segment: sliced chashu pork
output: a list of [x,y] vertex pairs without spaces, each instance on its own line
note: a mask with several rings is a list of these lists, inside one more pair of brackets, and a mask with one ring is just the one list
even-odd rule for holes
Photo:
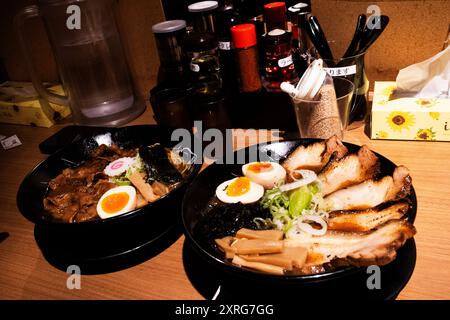
[[386,176],[379,180],[370,179],[363,182],[337,191],[325,197],[325,200],[331,210],[358,210],[372,208],[385,202],[398,200],[404,198],[410,194],[411,190],[411,179],[408,168],[399,165],[394,171],[393,176]]
[[285,240],[284,247],[304,247],[308,249],[307,265],[321,265],[325,263],[329,263],[335,260],[343,260],[348,261],[352,264],[362,266],[375,264],[380,265],[384,265],[395,259],[396,255],[396,250],[402,246],[407,240],[415,235],[416,231],[413,225],[405,220],[392,220],[370,232],[347,232],[330,230],[323,236],[315,236],[304,233],[297,235],[293,238]]
[[388,221],[402,218],[408,211],[410,207],[409,203],[405,202],[398,202],[400,203],[386,204],[374,208],[363,210],[352,210],[334,211],[329,214],[328,225],[328,230],[353,231],[369,231],[387,222]]
[[332,159],[320,173],[318,176],[319,181],[321,182],[323,195],[325,196],[343,188],[365,181],[365,180],[374,178],[379,172],[379,168],[380,164],[377,156],[364,144],[356,153],[348,155],[341,159]]
[[345,156],[348,152],[347,148],[342,143],[340,139],[334,136],[324,141],[318,142],[305,146],[301,145],[294,150],[282,164],[288,173],[298,169],[306,169],[318,172],[322,170],[329,161],[332,156],[336,159],[340,159]]

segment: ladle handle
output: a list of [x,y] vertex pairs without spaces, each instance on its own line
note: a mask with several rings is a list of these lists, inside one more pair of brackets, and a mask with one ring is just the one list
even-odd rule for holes
[[352,39],[346,51],[343,56],[343,58],[345,58],[353,56],[358,48],[358,46],[361,40],[361,37],[363,33],[367,18],[365,14],[360,14],[357,19],[357,21],[355,31]]

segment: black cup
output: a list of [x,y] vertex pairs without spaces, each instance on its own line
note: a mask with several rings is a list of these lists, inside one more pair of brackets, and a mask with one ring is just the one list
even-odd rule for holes
[[156,122],[162,127],[169,129],[185,128],[191,131],[193,124],[189,104],[189,91],[183,88],[156,88],[151,91],[150,102],[152,106]]
[[226,100],[224,96],[220,94],[205,94],[197,93],[192,96],[191,102],[193,107],[194,119],[198,121],[202,121],[203,128],[207,129],[210,128],[215,128],[220,130],[224,130],[231,127],[228,112]]
[[202,130],[204,132],[209,129],[215,129],[219,130],[222,136],[222,140],[223,144],[220,148],[215,150],[215,154],[212,155],[214,160],[218,160],[224,157],[228,152],[232,152],[232,148],[225,143],[229,138],[227,134],[227,129],[231,129],[231,125],[228,113],[227,102],[226,98],[221,94],[207,94],[197,93],[192,96],[191,102],[193,107],[194,121],[201,121],[201,130],[198,123],[195,123],[196,127],[196,136],[202,140],[204,149],[216,138],[212,138],[212,141],[199,136]]

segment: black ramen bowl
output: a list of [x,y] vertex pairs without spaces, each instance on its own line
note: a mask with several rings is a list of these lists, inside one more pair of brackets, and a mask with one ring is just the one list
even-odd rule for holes
[[[242,175],[242,162],[235,161],[245,159],[245,163],[249,162],[249,156],[253,155],[252,161],[264,161],[281,162],[300,145],[307,145],[320,140],[314,139],[299,139],[261,144],[242,149],[234,153],[235,164],[212,164],[200,173],[190,185],[184,197],[182,205],[182,219],[186,237],[193,249],[207,262],[220,271],[236,276],[253,281],[269,282],[273,284],[313,284],[355,275],[365,272],[366,268],[350,267],[344,267],[317,274],[305,275],[274,275],[236,266],[224,259],[224,255],[219,249],[203,240],[196,233],[196,226],[208,211],[207,206],[215,196],[216,187],[222,182]],[[381,155],[375,154],[380,158],[381,168],[381,175],[391,175],[396,166],[393,162]],[[413,188],[408,200],[411,204],[410,209],[407,215],[409,221],[414,222],[417,209],[417,202],[415,192]],[[350,153],[356,152],[360,146],[344,142]]]
[[156,201],[124,214],[106,219],[101,219],[75,223],[65,223],[52,220],[44,211],[43,200],[48,190],[48,182],[57,176],[66,168],[78,166],[91,157],[91,152],[101,144],[116,144],[120,147],[125,149],[160,143],[165,147],[173,147],[178,141],[170,141],[170,133],[153,125],[142,125],[140,126],[131,126],[120,128],[94,128],[89,135],[83,132],[75,140],[56,152],[40,163],[25,177],[19,188],[17,195],[17,206],[22,215],[38,227],[65,232],[81,233],[102,231],[114,228],[120,230],[147,221],[152,221],[147,232],[151,233],[153,229],[157,229],[171,221],[178,216],[182,198],[187,186],[197,174],[201,168],[201,164],[192,164],[186,177],[170,192]]

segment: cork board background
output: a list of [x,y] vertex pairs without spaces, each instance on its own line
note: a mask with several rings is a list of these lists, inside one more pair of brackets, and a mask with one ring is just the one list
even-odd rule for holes
[[[379,5],[382,14],[390,16],[390,24],[385,32],[370,50],[366,57],[366,66],[370,82],[377,80],[394,80],[399,69],[432,56],[442,49],[450,25],[450,0],[423,0],[419,1],[391,0],[380,1],[362,0],[312,0],[312,7],[326,33],[328,40],[335,40],[334,55],[338,56],[343,53],[353,34],[357,15],[367,11],[367,7],[372,4]],[[165,19],[160,0],[115,0],[117,4],[117,11],[119,26],[127,53],[137,91],[146,102],[148,91],[154,86],[159,62],[151,29],[152,25]],[[34,4],[36,0],[4,0],[0,12],[0,58],[12,80],[30,80],[23,63],[12,24],[15,13],[26,5]],[[29,23],[29,41],[33,51],[35,63],[38,67],[38,71],[43,81],[57,81],[58,77],[53,56],[41,21],[36,20]]]
[[394,80],[399,70],[411,64],[427,59],[442,50],[450,25],[450,0],[441,1],[433,0],[412,1],[404,0],[367,1],[355,0],[346,1],[340,0],[312,0],[312,10],[319,20],[326,34],[328,40],[336,40],[336,45],[333,49],[335,56],[341,56],[350,42],[353,35],[357,16],[361,13],[367,13],[368,5],[377,5],[380,9],[382,14],[389,16],[390,20],[389,24],[384,32],[373,46],[369,50],[365,61],[369,79],[372,83],[376,80]]

